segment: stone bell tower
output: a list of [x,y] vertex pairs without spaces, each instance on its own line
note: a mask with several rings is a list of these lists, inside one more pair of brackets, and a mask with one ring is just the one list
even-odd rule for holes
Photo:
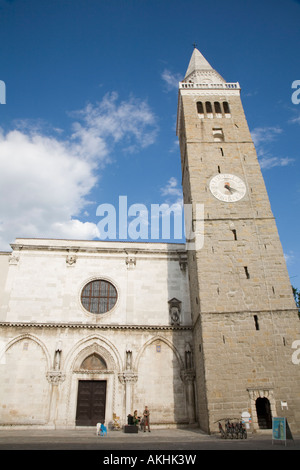
[[[184,203],[192,205],[193,223],[204,231],[204,243],[196,244],[196,249],[188,249],[189,281],[194,334],[194,344],[197,390],[198,421],[201,428],[209,433],[217,430],[217,420],[227,417],[240,417],[243,411],[250,412],[254,429],[271,428],[273,416],[286,416],[292,431],[300,431],[300,365],[293,361],[294,348],[300,338],[300,323],[281,245],[255,149],[248,127],[241,101],[239,83],[228,83],[214,70],[200,52],[195,47],[184,79],[179,85],[177,132],[180,144]],[[197,220],[197,213],[203,214]]]

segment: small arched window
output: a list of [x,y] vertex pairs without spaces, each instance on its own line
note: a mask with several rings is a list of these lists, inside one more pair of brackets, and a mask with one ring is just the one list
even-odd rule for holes
[[212,104],[210,102],[206,102],[205,105],[206,109],[206,113],[208,114],[212,114],[213,110],[212,112]]
[[223,102],[223,108],[225,116],[226,114],[229,115],[230,113],[230,108],[228,102]]
[[197,110],[198,114],[203,114],[204,116],[204,112],[203,103],[199,101],[197,103]]
[[214,108],[216,115],[220,115],[218,116],[216,117],[222,117],[222,113],[221,106],[219,102],[214,102]]

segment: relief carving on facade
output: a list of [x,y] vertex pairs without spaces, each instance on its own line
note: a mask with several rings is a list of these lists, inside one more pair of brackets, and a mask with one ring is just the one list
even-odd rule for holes
[[58,384],[63,382],[66,378],[66,374],[61,371],[56,370],[52,370],[47,372],[46,377],[49,383],[53,384],[54,385],[58,385]]
[[9,258],[9,264],[12,265],[18,265],[19,261],[19,256],[15,254],[12,253]]
[[168,301],[169,305],[169,309],[170,323],[172,326],[179,326],[181,323],[181,301],[175,298],[172,298],[172,299]]
[[66,260],[66,265],[70,267],[71,266],[75,266],[77,259],[76,255],[69,255],[71,254],[67,255]]
[[137,382],[138,378],[138,374],[132,371],[124,371],[120,373],[119,372],[118,376],[120,383],[124,385],[124,384],[129,383],[133,383]]
[[133,256],[127,256],[125,262],[127,266],[127,269],[134,269],[136,265],[136,258]]

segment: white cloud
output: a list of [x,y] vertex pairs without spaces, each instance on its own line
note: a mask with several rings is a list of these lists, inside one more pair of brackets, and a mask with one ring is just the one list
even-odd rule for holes
[[182,80],[182,76],[179,74],[172,73],[170,70],[166,69],[162,72],[162,73],[161,77],[164,81],[167,86],[167,90],[169,91],[171,90],[178,89],[179,80],[180,81]]
[[12,130],[6,134],[0,133],[0,250],[7,250],[16,237],[38,237],[84,239],[93,239],[99,236],[97,225],[91,222],[80,222],[80,215],[90,203],[89,195],[100,177],[99,169],[111,161],[111,154],[117,142],[122,148],[130,146],[131,150],[145,147],[153,142],[156,134],[155,117],[145,102],[132,98],[119,104],[117,94],[105,95],[103,100],[96,105],[89,105],[83,110],[76,113],[77,121],[73,123],[71,135],[64,140],[58,140],[56,135],[50,137],[42,133],[40,126],[26,125],[22,124],[22,130]]
[[284,253],[284,257],[286,262],[288,265],[293,264],[293,263],[295,259],[294,253],[292,252],[288,253]]
[[178,183],[176,178],[175,177],[171,177],[167,183],[162,189],[161,187],[161,194],[164,196],[173,196],[182,197],[182,192],[181,188],[178,187]]
[[261,128],[256,128],[251,131],[251,135],[255,146],[259,146],[267,142],[270,142],[275,140],[278,135],[278,134],[282,133],[282,129],[278,127],[259,127]]
[[296,123],[300,124],[300,116],[293,118],[288,121],[291,123]]
[[[99,150],[100,140],[102,144],[110,142],[117,143],[121,141],[125,151],[134,151],[138,148],[144,148],[154,143],[157,133],[156,119],[146,102],[132,97],[127,101],[124,101],[118,104],[118,97],[117,93],[112,93],[104,96],[103,101],[94,105],[88,104],[85,109],[72,114],[83,119],[83,125],[77,122],[74,125],[74,131],[73,138],[78,138],[89,145],[90,152],[95,156]],[[104,152],[108,149],[102,148]]]
[[[8,249],[8,243],[13,241],[15,237],[60,237],[65,231],[71,236],[70,226],[73,222],[73,237],[79,238],[83,228],[80,224],[74,225],[72,217],[78,215],[87,202],[86,198],[96,181],[93,164],[79,158],[66,143],[59,142],[54,138],[45,137],[40,135],[29,136],[17,131],[11,131],[5,136],[0,136],[0,214],[1,226],[0,243],[1,249]],[[94,227],[89,236],[94,232]]]
[[251,131],[251,135],[256,149],[261,168],[265,170],[270,169],[276,167],[283,167],[293,163],[294,159],[287,157],[279,157],[271,155],[267,147],[271,142],[275,141],[279,134],[283,132],[281,128],[277,127],[261,127],[255,129]]
[[269,169],[275,167],[282,167],[287,166],[292,163],[294,159],[287,157],[281,157],[283,158],[275,157],[271,157],[265,156],[261,158],[260,159],[260,165],[262,169]]
[[171,177],[168,181],[166,185],[162,187],[160,191],[162,196],[166,197],[165,198],[164,204],[166,204],[170,206],[175,210],[175,206],[180,214],[181,213],[183,206],[183,197],[182,188],[178,186],[178,182],[176,178],[175,177]]

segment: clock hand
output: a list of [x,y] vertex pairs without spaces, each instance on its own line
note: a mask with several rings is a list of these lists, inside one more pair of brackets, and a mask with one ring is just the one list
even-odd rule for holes
[[230,185],[229,184],[225,184],[224,187],[225,188],[231,192],[231,193],[235,191],[238,191],[234,188],[230,187]]

